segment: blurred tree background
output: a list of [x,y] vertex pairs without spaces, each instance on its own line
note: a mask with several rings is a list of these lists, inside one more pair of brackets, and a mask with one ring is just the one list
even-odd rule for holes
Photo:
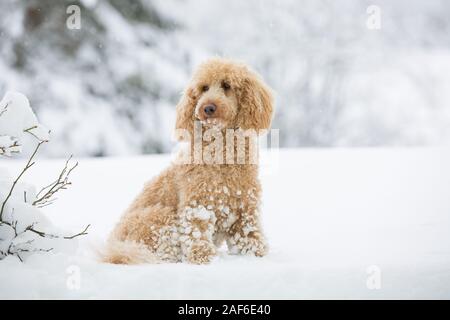
[[[78,1],[56,0],[3,0],[0,4],[0,95],[9,90],[19,90],[28,96],[42,123],[53,130],[53,142],[44,150],[47,156],[65,156],[68,152],[80,156],[97,156],[168,152],[172,149],[171,133],[174,123],[174,109],[183,88],[196,64],[209,56],[220,55],[243,60],[260,72],[277,93],[277,108],[274,127],[280,128],[281,147],[324,146],[347,146],[439,145],[450,144],[450,2],[442,0],[421,1],[417,0],[377,1],[376,5],[381,9],[381,30],[370,30],[366,25],[370,1],[288,0],[209,1],[205,0],[88,0]],[[78,5],[81,10],[81,29],[69,29],[66,25],[69,5]]]

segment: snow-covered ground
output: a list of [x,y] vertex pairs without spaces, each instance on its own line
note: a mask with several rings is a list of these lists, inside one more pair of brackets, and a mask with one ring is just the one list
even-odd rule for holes
[[[146,181],[167,165],[170,156],[151,156],[124,158],[79,159],[80,165],[72,175],[73,187],[59,195],[59,200],[53,205],[43,209],[54,224],[69,231],[78,231],[88,223],[92,225],[89,235],[79,240],[77,251],[35,254],[23,264],[12,256],[0,261],[0,298],[186,298],[197,299],[236,298],[333,298],[450,298],[450,148],[375,148],[371,149],[316,149],[280,150],[278,169],[270,174],[261,174],[264,189],[263,202],[263,220],[271,250],[268,256],[263,258],[228,256],[225,250],[209,265],[168,264],[129,266],[110,265],[96,262],[94,251],[98,249],[124,209]],[[24,179],[37,185],[45,185],[62,167],[64,160],[39,160]],[[0,167],[6,167],[12,176],[24,165],[23,160],[1,160]],[[367,282],[373,283],[380,279],[380,289],[368,289]]]

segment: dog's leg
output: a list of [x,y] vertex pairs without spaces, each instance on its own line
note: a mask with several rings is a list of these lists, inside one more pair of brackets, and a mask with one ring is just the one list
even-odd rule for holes
[[183,256],[183,260],[196,264],[200,264],[209,263],[216,254],[216,248],[213,241],[214,230],[216,219],[214,211],[208,210],[205,206],[199,205],[193,200],[189,205],[184,206],[180,213],[180,234],[181,232],[180,240]]
[[267,247],[263,233],[260,226],[259,217],[259,212],[257,203],[255,202],[241,208],[238,220],[233,225],[228,232],[227,243],[230,254],[252,254],[256,256],[264,256],[267,252]]

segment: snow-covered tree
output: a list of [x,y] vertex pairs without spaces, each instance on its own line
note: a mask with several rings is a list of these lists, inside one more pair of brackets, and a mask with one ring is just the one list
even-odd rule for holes
[[[70,146],[72,153],[76,155],[102,156],[145,152],[153,153],[169,150],[170,140],[159,137],[170,137],[172,124],[162,120],[174,115],[174,107],[191,69],[182,67],[191,59],[187,44],[182,44],[170,35],[177,26],[170,20],[165,18],[149,1],[139,0],[128,2],[113,0],[97,1],[8,0],[0,2],[0,11],[9,13],[3,16],[0,22],[0,91],[12,89],[27,92],[40,119],[51,127],[54,134],[52,142],[43,152],[61,157],[66,146]],[[78,5],[81,13],[81,29],[68,29],[65,22],[70,16],[66,11],[69,5]]]

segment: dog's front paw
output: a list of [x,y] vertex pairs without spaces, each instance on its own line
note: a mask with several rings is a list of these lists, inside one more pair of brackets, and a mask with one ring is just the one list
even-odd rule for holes
[[253,255],[260,257],[267,255],[268,249],[264,239],[262,239],[251,237],[241,237],[236,240],[229,243],[229,250],[230,254],[239,254],[244,255],[248,254]]
[[187,255],[187,261],[194,264],[206,264],[210,262],[216,254],[216,250],[215,246],[211,243],[207,241],[197,241],[199,242],[194,242],[191,246]]
[[250,239],[248,247],[248,252],[253,254],[256,256],[261,257],[266,255],[268,251],[268,248],[266,244],[263,240],[255,239]]

